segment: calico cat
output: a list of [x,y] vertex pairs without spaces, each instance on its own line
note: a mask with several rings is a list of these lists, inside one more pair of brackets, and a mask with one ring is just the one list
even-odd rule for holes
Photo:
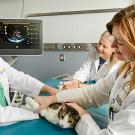
[[[42,117],[53,123],[58,125],[62,128],[70,128],[74,127],[77,123],[79,121],[80,117],[77,111],[73,108],[69,106],[65,103],[55,103],[50,105],[48,105],[50,106],[45,109],[43,109],[40,113],[41,117]],[[29,97],[26,97],[25,100],[26,103],[24,107],[23,105],[23,108],[33,111],[39,107],[39,104],[33,99]]]

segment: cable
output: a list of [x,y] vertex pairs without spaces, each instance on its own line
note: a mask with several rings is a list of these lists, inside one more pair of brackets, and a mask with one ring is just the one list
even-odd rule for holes
[[24,0],[22,0],[23,4],[22,7],[21,18],[22,20],[24,9]]

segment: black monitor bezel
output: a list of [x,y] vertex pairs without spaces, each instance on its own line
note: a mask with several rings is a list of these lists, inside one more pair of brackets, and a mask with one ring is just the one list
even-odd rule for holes
[[42,38],[43,40],[42,35],[42,22],[41,20],[25,19],[0,19],[0,22],[9,24],[12,23],[18,24],[21,23],[39,23],[40,25],[40,29],[39,27],[40,32],[39,35],[40,33],[39,38],[40,36],[39,42],[40,44],[38,49],[0,49],[0,56],[5,56],[6,54],[6,56],[10,55],[11,56],[26,55],[41,55],[43,52],[43,47]]

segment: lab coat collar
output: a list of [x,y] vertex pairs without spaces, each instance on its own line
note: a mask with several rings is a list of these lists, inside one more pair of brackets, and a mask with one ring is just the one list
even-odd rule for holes
[[122,109],[126,108],[131,104],[134,102],[135,102],[135,89],[133,90],[132,90],[125,100],[124,100],[122,105],[121,108]]
[[0,67],[0,81],[2,85],[4,90],[4,94],[8,104],[10,104],[9,91],[9,87],[6,83],[5,79],[3,78],[6,78],[4,73],[6,70],[6,68],[2,67]]
[[97,53],[95,63],[96,72],[98,69],[99,61],[99,57]]

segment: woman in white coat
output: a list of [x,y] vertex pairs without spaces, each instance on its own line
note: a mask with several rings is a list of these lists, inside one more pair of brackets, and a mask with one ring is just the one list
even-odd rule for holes
[[20,72],[13,68],[1,58],[0,59],[0,126],[2,125],[6,125],[11,123],[14,122],[25,120],[37,119],[39,117],[38,114],[25,110],[24,109],[10,106],[10,101],[9,88],[17,89],[18,90],[24,94],[28,95],[32,97],[37,97],[40,92],[45,93],[56,94],[57,91],[54,89],[33,78],[28,75],[27,75],[22,72]]
[[66,89],[70,89],[80,87],[84,87],[88,85],[81,84],[87,82],[91,84],[92,83],[96,83],[96,81],[110,74],[114,71],[119,67],[119,63],[114,56],[113,50],[111,47],[112,44],[114,40],[114,38],[109,32],[105,31],[101,36],[99,42],[96,46],[94,45],[91,46],[88,55],[85,60],[83,64],[78,71],[74,74],[73,79],[74,80],[64,82],[62,83],[64,91]]
[[[37,110],[39,111],[50,104],[56,102],[77,102],[80,106],[74,103],[68,103],[78,111],[81,117],[79,121],[76,126],[76,130],[79,135],[134,135],[135,133],[135,4],[119,11],[107,25],[108,31],[115,37],[115,41],[112,45],[116,56],[119,60],[125,61],[121,68],[109,76],[105,78],[101,79],[95,84],[88,86],[90,87],[78,89],[77,93],[75,89],[68,91],[62,91],[55,95],[47,97],[38,97],[37,100],[41,105]],[[109,101],[109,115],[110,121],[107,128],[101,130],[99,127],[89,114],[83,109],[91,106],[99,106]]]

